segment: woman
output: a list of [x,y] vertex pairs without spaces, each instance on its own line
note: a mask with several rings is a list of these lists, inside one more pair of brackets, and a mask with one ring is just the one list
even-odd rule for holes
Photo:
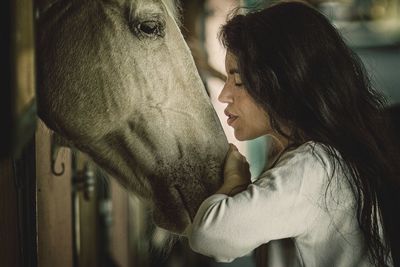
[[248,165],[244,157],[232,146],[227,156],[224,175],[224,183],[218,191],[202,203],[191,226],[187,230],[190,246],[197,252],[228,262],[266,244],[266,254],[274,244],[286,248],[272,254],[285,266],[395,266],[399,264],[399,236],[397,228],[400,224],[396,216],[399,199],[399,184],[393,166],[394,158],[385,135],[385,125],[381,110],[384,104],[383,98],[372,89],[364,69],[358,58],[345,44],[335,29],[324,16],[308,5],[297,2],[282,2],[257,12],[234,16],[222,27],[220,38],[227,49],[226,62],[227,80],[219,97],[220,101],[228,104],[225,112],[238,140],[249,140],[266,134],[272,136],[275,144],[266,169],[255,182],[251,183]]

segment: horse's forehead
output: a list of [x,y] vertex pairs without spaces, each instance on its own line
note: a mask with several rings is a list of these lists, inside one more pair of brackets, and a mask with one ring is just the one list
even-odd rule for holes
[[125,5],[134,7],[138,9],[143,9],[143,8],[147,9],[156,8],[160,8],[161,5],[162,7],[162,1],[160,0],[124,0],[124,3]]
[[170,15],[178,22],[179,22],[180,10],[180,1],[176,0],[123,0],[125,5],[128,6],[132,7],[138,12],[157,12],[157,11],[161,12],[167,10]]
[[[76,4],[81,7],[89,7],[91,5],[85,5],[85,2],[96,2],[101,3],[103,2],[116,5],[124,8],[118,10],[125,10],[129,9],[130,15],[135,17],[136,15],[140,17],[140,15],[153,14],[159,14],[167,12],[177,23],[179,27],[180,23],[180,0],[89,0],[34,0],[37,7],[37,10],[40,16],[45,13],[49,13],[55,15],[53,16],[58,17],[57,13],[64,13],[65,10],[72,6]],[[84,8],[78,9],[82,12],[86,12]],[[54,9],[51,7],[58,6],[58,8]],[[52,10],[49,12],[47,11]]]
[[125,0],[127,1],[123,4],[127,7],[129,7],[129,11],[131,16],[137,17],[141,17],[142,15],[153,14],[159,14],[164,13],[163,3],[159,0],[150,0],[146,1],[140,0]]
[[[148,9],[149,8],[154,8],[158,9],[162,6],[166,6],[168,8],[174,7],[179,2],[175,0],[110,0],[107,2],[112,2],[117,3],[120,5],[135,7],[139,9],[144,8]],[[75,0],[35,0],[35,4],[38,8],[41,11],[45,10],[57,3],[63,2],[66,4],[73,2]],[[97,1],[101,2],[104,0],[98,0]],[[83,2],[86,0],[80,0]]]

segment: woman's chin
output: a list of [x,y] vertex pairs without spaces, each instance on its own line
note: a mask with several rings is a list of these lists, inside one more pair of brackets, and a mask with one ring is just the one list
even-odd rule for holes
[[234,133],[235,138],[239,141],[244,141],[249,139],[244,138],[246,137],[240,134],[237,134],[236,130]]
[[259,137],[263,135],[253,134],[246,133],[239,131],[235,130],[234,133],[235,138],[239,141],[246,141],[254,139]]

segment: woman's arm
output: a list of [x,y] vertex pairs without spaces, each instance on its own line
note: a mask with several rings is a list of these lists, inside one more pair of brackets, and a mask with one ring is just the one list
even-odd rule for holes
[[235,194],[232,190],[238,187],[238,191],[242,190],[241,186],[246,186],[242,177],[230,177],[219,190],[219,194],[214,194],[204,201],[198,211],[191,226],[187,230],[190,245],[193,250],[202,254],[213,257],[218,261],[228,262],[238,257],[245,255],[260,245],[273,240],[297,236],[306,233],[322,210],[316,203],[323,191],[322,186],[326,173],[323,167],[314,159],[302,153],[287,153],[276,167],[264,173],[260,179],[247,186],[245,190]]

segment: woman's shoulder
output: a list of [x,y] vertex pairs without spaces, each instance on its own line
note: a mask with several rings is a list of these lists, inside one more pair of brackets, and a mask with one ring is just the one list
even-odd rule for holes
[[283,182],[287,182],[291,184],[298,182],[300,184],[306,179],[320,180],[321,182],[327,178],[332,169],[330,157],[328,152],[322,144],[315,142],[306,142],[306,143],[291,149],[284,151],[276,162],[272,167],[264,171],[258,178],[256,183],[261,185],[273,181],[277,183]]
[[268,185],[272,183],[280,184],[295,185],[308,184],[310,190],[319,191],[325,188],[328,183],[333,180],[330,178],[342,176],[340,165],[337,160],[341,158],[340,157],[336,150],[328,147],[320,143],[311,141],[303,144],[295,148],[285,151],[276,162],[273,167],[266,170],[256,179],[255,183],[261,186]]
[[284,153],[282,155],[275,166],[277,167],[289,164],[290,165],[296,165],[306,167],[304,166],[310,165],[314,167],[321,167],[329,172],[332,164],[335,159],[334,155],[340,157],[336,150],[328,147],[321,143],[313,141],[308,141],[295,148],[290,149]]
[[[352,193],[351,188],[346,178],[347,172],[342,170],[347,169],[343,163],[339,152],[333,148],[317,142],[309,141],[283,154],[281,158],[274,168],[264,174],[264,178],[273,177],[280,179],[286,179],[292,183],[296,183],[300,185],[300,189],[304,194],[316,200],[323,196],[329,196],[325,204],[334,205],[336,208],[339,202],[343,207],[352,205]],[[346,203],[342,203],[344,200]]]

